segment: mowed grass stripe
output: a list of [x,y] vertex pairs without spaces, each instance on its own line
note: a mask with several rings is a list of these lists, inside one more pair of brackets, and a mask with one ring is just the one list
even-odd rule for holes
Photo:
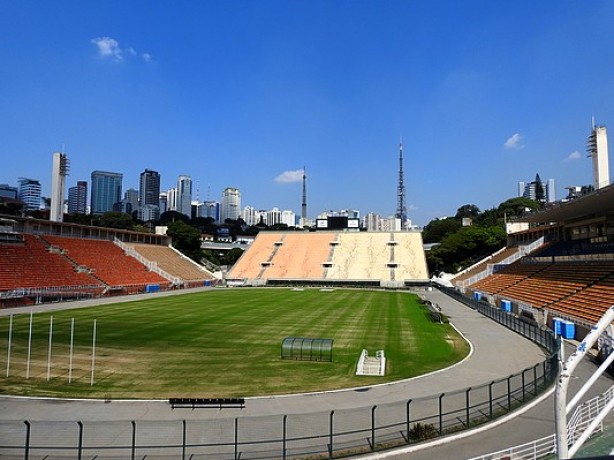
[[[219,290],[82,309],[54,312],[53,356],[50,382],[46,381],[47,351],[50,313],[34,315],[30,379],[25,379],[29,315],[14,316],[13,345],[10,377],[5,379],[9,318],[0,318],[0,392],[8,394],[55,395],[84,397],[143,398],[165,398],[171,396],[245,396],[335,389],[398,380],[450,365],[466,356],[468,348],[450,325],[433,324],[415,295],[398,292],[343,290],[324,292],[314,289],[299,291],[278,288]],[[281,341],[288,336],[322,338],[333,338],[333,363],[303,362],[280,359]],[[388,359],[387,375],[383,377],[355,377],[355,365],[363,347],[372,354],[383,348]],[[75,348],[73,382],[68,386],[68,349],[71,317],[75,319]],[[90,387],[92,330],[93,320],[97,319],[96,384]]]

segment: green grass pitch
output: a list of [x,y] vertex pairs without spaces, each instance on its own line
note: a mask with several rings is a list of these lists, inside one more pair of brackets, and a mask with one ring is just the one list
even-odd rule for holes
[[[468,345],[449,324],[433,324],[416,295],[400,292],[353,290],[337,290],[325,292],[317,290],[261,289],[224,289],[80,309],[34,315],[29,375],[26,380],[30,314],[14,315],[9,374],[7,378],[9,317],[0,317],[0,393],[76,397],[142,398],[247,396],[328,390],[387,382],[411,377],[451,365],[468,355]],[[333,362],[312,362],[279,359],[282,339],[289,337],[333,338]],[[387,358],[387,373],[385,377],[356,377],[355,373],[357,360],[364,347],[372,354],[383,348]],[[68,384],[70,329],[71,317],[75,322],[72,381]],[[93,326],[94,318],[97,324],[94,385],[91,385]],[[51,314],[53,318],[52,352],[48,376],[49,323]]]

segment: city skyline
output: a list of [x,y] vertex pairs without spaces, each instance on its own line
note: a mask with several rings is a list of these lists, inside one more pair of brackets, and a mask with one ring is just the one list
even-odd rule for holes
[[[309,219],[324,210],[354,208],[388,217],[396,212],[398,178],[398,138],[403,136],[407,216],[421,227],[434,218],[453,215],[461,204],[474,204],[484,211],[515,195],[516,181],[539,172],[556,179],[558,197],[567,187],[592,184],[591,159],[586,157],[585,142],[591,130],[591,116],[600,125],[612,124],[614,85],[613,38],[609,26],[614,20],[614,4],[605,0],[588,3],[523,1],[496,5],[486,1],[380,2],[202,2],[184,5],[162,4],[153,9],[133,1],[87,5],[77,2],[54,4],[36,1],[0,3],[0,34],[9,45],[0,49],[4,70],[0,77],[0,119],[4,127],[0,183],[15,184],[18,177],[36,178],[47,196],[51,195],[50,153],[62,150],[72,159],[68,187],[87,179],[92,170],[123,172],[126,188],[138,188],[138,176],[146,167],[161,172],[163,191],[181,174],[190,175],[202,201],[217,199],[225,187],[236,187],[256,207],[290,209],[300,215],[303,165],[309,170]],[[217,191],[208,198],[205,190]]]

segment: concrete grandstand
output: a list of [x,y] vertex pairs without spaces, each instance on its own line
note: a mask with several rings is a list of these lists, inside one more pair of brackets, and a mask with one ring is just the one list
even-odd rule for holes
[[420,232],[326,232],[261,232],[252,244],[241,257],[228,274],[228,280],[236,284],[248,285],[281,284],[291,283],[342,285],[352,284],[370,286],[395,287],[428,283],[428,274]]

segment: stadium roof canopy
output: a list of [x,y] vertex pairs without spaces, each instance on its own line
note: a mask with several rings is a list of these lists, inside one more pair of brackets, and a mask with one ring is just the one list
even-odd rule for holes
[[533,223],[567,222],[579,219],[585,219],[604,215],[614,213],[614,184],[567,202],[557,203],[543,211],[518,218],[518,221]]

